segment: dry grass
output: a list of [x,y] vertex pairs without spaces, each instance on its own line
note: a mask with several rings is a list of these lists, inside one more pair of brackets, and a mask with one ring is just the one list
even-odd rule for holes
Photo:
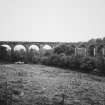
[[[60,103],[62,100],[62,95],[64,95],[64,105],[105,105],[105,82],[105,78],[86,74],[80,73],[73,71],[68,71],[68,70],[51,67],[49,67],[42,65],[37,65],[21,64],[23,65],[15,64],[9,64],[7,65],[0,65],[0,80],[1,86],[0,84],[1,99],[3,98],[2,95],[6,93],[5,99],[7,100],[8,105],[61,105]],[[12,104],[11,102],[10,100],[12,100]],[[9,96],[10,98],[10,99],[8,98]],[[7,88],[6,86],[7,84]]]

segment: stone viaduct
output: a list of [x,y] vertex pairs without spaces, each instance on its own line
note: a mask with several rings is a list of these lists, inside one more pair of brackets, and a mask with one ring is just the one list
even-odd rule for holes
[[[26,53],[27,51],[28,53],[30,46],[34,45],[38,47],[40,51],[42,49],[44,49],[42,48],[46,45],[52,48],[53,48],[60,44],[64,44],[62,43],[64,42],[36,42],[22,41],[0,41],[0,46],[1,46],[5,45],[10,47],[12,52],[14,52],[14,48],[19,45],[21,45],[26,49]],[[99,54],[100,53],[105,56],[105,47],[102,45],[101,45],[97,47],[94,45],[88,45],[90,46],[84,45],[80,45],[75,43],[71,45],[73,45],[74,46],[75,50],[75,55],[82,55],[86,56],[89,55],[96,56],[98,51]],[[91,54],[89,54],[89,50],[91,50]],[[65,44],[70,44],[72,43],[63,43]]]
[[54,48],[57,44],[58,46],[59,42],[35,42],[21,41],[0,41],[0,46],[4,46],[3,45],[5,46],[6,45],[10,47],[13,52],[14,50],[14,48],[19,45],[23,45],[21,46],[25,47],[26,51],[28,51],[30,46],[34,45],[38,47],[40,49],[44,47],[46,45],[47,45],[52,48]]

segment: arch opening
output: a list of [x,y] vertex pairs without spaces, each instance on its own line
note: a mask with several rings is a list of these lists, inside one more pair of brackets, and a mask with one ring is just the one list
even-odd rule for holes
[[0,45],[0,56],[1,60],[6,61],[7,62],[11,60],[11,47],[9,45],[3,44],[4,45]]
[[96,54],[96,49],[94,45],[90,45],[88,49],[88,55],[91,56],[95,56]]
[[53,48],[51,46],[46,44],[46,45],[43,46],[43,49],[46,50],[51,50]]
[[1,46],[5,47],[7,51],[11,51],[11,47],[8,45],[6,44],[5,44],[1,45]]
[[40,52],[40,55],[47,56],[51,55],[52,51],[52,47],[50,45],[46,44],[45,44],[42,48]]
[[14,47],[14,51],[21,51],[22,50],[26,52],[26,47],[25,49],[24,45],[17,45]]
[[75,50],[76,54],[77,55],[82,56],[86,56],[86,48],[84,47],[83,47],[76,48],[76,52]]
[[36,45],[32,45],[29,47],[28,58],[29,62],[35,62],[37,57],[39,57],[39,47]]
[[24,45],[16,45],[14,48],[14,53],[13,60],[15,61],[19,61],[24,62],[26,59],[26,47],[25,49]]
[[32,45],[29,47],[29,51],[39,51],[39,47],[36,45]]

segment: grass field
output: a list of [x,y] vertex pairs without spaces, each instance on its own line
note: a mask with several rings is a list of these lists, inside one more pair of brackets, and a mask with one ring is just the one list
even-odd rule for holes
[[7,104],[10,105],[63,105],[63,96],[64,98],[64,105],[105,105],[105,79],[104,77],[100,77],[88,74],[81,73],[73,71],[57,68],[45,66],[43,65],[39,65],[19,64],[2,64],[4,65],[0,65],[0,100],[2,104],[0,104],[1,105],[3,105],[3,99],[7,100]]

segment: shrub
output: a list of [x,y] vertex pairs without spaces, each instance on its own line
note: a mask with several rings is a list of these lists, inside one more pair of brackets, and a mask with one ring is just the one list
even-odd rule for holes
[[54,54],[50,56],[49,59],[49,64],[53,66],[57,66],[58,68],[60,61],[59,63],[60,60],[58,55],[56,54]]
[[60,54],[56,56],[59,56],[55,59],[57,60],[56,66],[64,68],[67,68],[67,56],[63,53]]
[[83,57],[80,62],[80,69],[84,72],[92,72],[96,67],[96,63],[95,65],[96,61],[95,63],[95,58],[87,56],[85,57]]
[[54,48],[54,53],[58,54],[65,53],[67,55],[73,55],[75,53],[75,49],[74,46],[70,45],[62,44]]
[[50,50],[45,50],[43,54],[43,56],[51,56],[53,54],[53,50],[52,49]]
[[49,57],[47,56],[43,56],[42,58],[41,56],[40,63],[45,65],[49,65]]
[[86,57],[77,55],[76,56],[74,55],[67,55],[64,53],[56,54],[58,53],[53,53],[49,54],[51,53],[46,53],[45,55],[41,56],[41,58],[38,57],[40,56],[35,56],[32,58],[32,62],[34,63],[38,63],[40,62],[42,64],[52,66],[64,68],[75,70],[79,70],[80,71],[89,73],[90,72],[94,72],[92,71],[97,70],[101,73],[105,73],[105,58],[101,56],[94,57],[88,56],[84,56]]
[[66,64],[69,69],[79,69],[80,67],[80,56],[76,56],[72,55],[73,56],[68,56],[67,59],[67,64]]
[[11,60],[10,56],[11,58],[10,53],[10,52],[6,50],[6,47],[0,46],[0,62],[10,62]]
[[99,71],[100,72],[105,74],[105,58],[101,56],[97,56],[96,59],[96,67]]
[[40,61],[40,57],[38,56],[33,56],[32,61],[32,63],[36,64],[34,63],[39,63]]
[[79,69],[80,67],[80,57],[78,56],[68,56],[63,53],[59,54],[52,54],[51,56],[47,56],[41,57],[41,63],[47,65],[59,67],[63,68],[72,69]]
[[53,54],[49,56],[45,56],[41,57],[41,62],[42,64],[54,66],[59,67],[66,67],[67,60],[67,56],[66,55],[62,53],[62,54],[57,55],[59,54]]
[[39,61],[39,52],[37,51],[31,51],[27,53],[29,54],[27,56],[28,62],[33,63],[37,62],[38,59]]

